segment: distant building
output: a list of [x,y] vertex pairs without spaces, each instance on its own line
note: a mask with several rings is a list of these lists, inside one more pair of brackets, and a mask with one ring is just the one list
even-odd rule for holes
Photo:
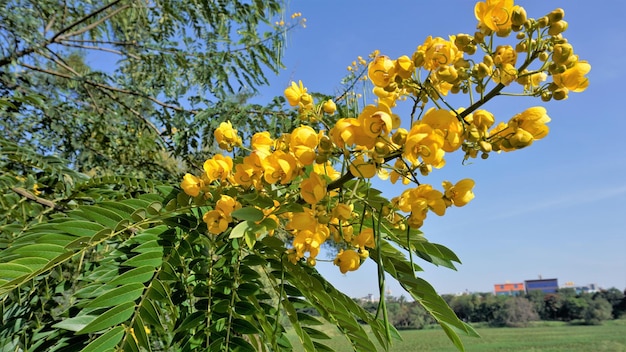
[[533,291],[541,291],[544,293],[556,293],[559,287],[558,285],[558,281],[555,277],[555,279],[547,279],[529,280],[525,280],[526,293]]
[[570,280],[570,282],[566,282],[562,287],[563,288],[570,288],[575,290],[576,294],[590,293],[594,293],[599,291],[599,290],[596,284],[580,285],[575,285],[573,281],[572,283]]
[[494,289],[495,295],[502,295],[517,296],[525,294],[525,288],[524,283],[506,283],[502,284],[495,284]]

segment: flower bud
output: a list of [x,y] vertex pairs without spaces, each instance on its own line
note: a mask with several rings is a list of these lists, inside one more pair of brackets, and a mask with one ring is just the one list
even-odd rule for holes
[[558,100],[564,100],[568,98],[568,94],[569,90],[566,88],[560,88],[552,92],[552,95],[553,99]]
[[379,155],[383,155],[383,156],[388,154],[390,149],[389,150],[389,145],[383,142],[379,141],[378,143],[377,141],[374,147],[375,152]]
[[547,15],[548,18],[550,23],[554,23],[560,21],[564,18],[564,11],[562,8],[558,8],[554,10]]
[[325,113],[332,115],[336,112],[337,108],[336,105],[333,100],[329,99],[324,103],[322,107]]
[[566,43],[564,44],[559,44],[555,45],[553,49],[552,60],[557,64],[565,64],[568,60],[573,54],[573,48],[571,44]]
[[544,62],[548,60],[549,58],[549,53],[545,51],[542,51],[539,55],[538,57],[540,61]]
[[485,160],[486,159],[490,156],[489,155],[488,153],[482,153],[481,155],[481,159]]
[[514,134],[508,139],[512,147],[519,149],[526,147],[532,144],[534,139],[531,133],[519,127]]
[[527,19],[527,15],[525,10],[522,6],[515,5],[512,10],[511,17],[511,22],[513,26],[523,26],[525,23]]
[[482,139],[479,143],[480,148],[484,153],[488,153],[492,151],[492,149],[493,149],[491,144],[483,140]]
[[436,73],[439,78],[444,81],[449,83],[453,83],[457,80],[458,76],[457,70],[452,66],[448,65],[444,66],[440,66],[437,70]]
[[392,142],[400,146],[405,144],[408,133],[407,129],[402,128],[398,128],[396,132],[393,134],[391,138]]
[[548,34],[552,36],[555,36],[565,31],[568,27],[568,23],[563,20],[561,20],[551,24],[548,30]]
[[537,20],[537,25],[540,27],[538,28],[543,28],[549,25],[549,20],[547,16],[543,16],[545,17],[542,17]]
[[315,163],[318,164],[325,164],[328,160],[328,154],[317,154],[315,158]]

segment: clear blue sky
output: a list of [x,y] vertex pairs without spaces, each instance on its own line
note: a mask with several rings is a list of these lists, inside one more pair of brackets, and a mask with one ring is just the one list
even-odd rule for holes
[[[475,199],[464,208],[451,208],[443,218],[430,213],[422,229],[430,241],[442,244],[454,250],[464,263],[455,271],[423,263],[425,272],[419,273],[441,293],[493,291],[493,284],[539,278],[557,278],[560,284],[571,280],[578,285],[593,283],[605,288],[626,288],[626,150],[624,144],[626,125],[622,102],[624,67],[626,28],[622,24],[626,6],[622,1],[585,2],[557,1],[519,1],[515,3],[526,8],[529,17],[537,18],[557,7],[564,7],[569,27],[565,34],[581,58],[591,62],[590,87],[583,93],[571,93],[568,101],[545,104],[552,119],[550,135],[527,149],[498,155],[463,166],[459,160],[447,157],[448,165],[422,181],[438,186],[444,178],[454,182],[467,176],[476,180]],[[307,27],[290,33],[284,59],[287,68],[278,77],[270,77],[271,84],[257,99],[267,101],[284,90],[292,80],[302,80],[310,91],[333,93],[340,89],[340,79],[347,73],[346,68],[359,55],[365,57],[376,48],[393,58],[412,53],[428,35],[445,37],[450,34],[473,33],[476,23],[473,13],[474,1],[458,0],[445,2],[402,0],[390,2],[370,1],[291,0],[288,14],[300,11],[307,20]],[[376,270],[371,261],[358,271],[343,275],[330,263],[319,263],[317,268],[341,290],[354,298],[377,292]],[[485,107],[503,121],[528,107],[542,104],[539,99],[500,97]],[[388,287],[394,296],[405,294],[396,282],[388,281]],[[385,195],[395,196],[399,191],[384,187]]]

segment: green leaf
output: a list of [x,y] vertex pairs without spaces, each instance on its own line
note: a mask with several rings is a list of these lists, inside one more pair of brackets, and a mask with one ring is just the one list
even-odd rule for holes
[[108,291],[99,296],[85,306],[85,308],[111,307],[128,302],[132,302],[141,296],[145,288],[145,286],[141,283],[130,283],[125,285],[124,285]]
[[27,266],[19,264],[13,263],[0,263],[0,279],[4,279],[11,280],[19,277],[25,275],[29,274],[36,270],[32,270]]
[[241,220],[254,221],[261,221],[264,217],[264,213],[260,210],[254,207],[243,207],[232,212],[231,215],[233,217]]
[[62,254],[66,252],[65,247],[53,244],[39,243],[41,244],[35,244],[27,245],[16,248],[13,252],[21,255],[25,257],[37,257],[46,259],[51,260]]
[[230,233],[229,238],[231,239],[244,237],[245,233],[249,227],[249,225],[247,221],[242,221],[233,228]]
[[131,317],[135,310],[135,302],[128,302],[117,306],[107,311],[88,324],[83,328],[76,333],[79,334],[83,334],[95,332],[100,331],[115,325],[120,324],[126,321]]
[[162,262],[163,257],[163,253],[158,251],[149,251],[151,252],[142,253],[129,259],[122,263],[122,265],[136,267],[150,266],[154,268],[160,266]]
[[144,283],[149,280],[153,277],[155,272],[155,268],[151,266],[142,266],[130,270],[122,274],[108,283],[111,285],[122,285],[130,283]]
[[116,345],[120,342],[123,336],[124,336],[125,330],[123,326],[117,326],[106,333],[97,338],[84,348],[83,348],[81,352],[108,352],[114,349]]
[[55,324],[51,327],[73,331],[79,331],[97,318],[97,316],[89,315],[83,315],[63,320]]
[[196,311],[186,317],[179,327],[176,328],[175,333],[183,331],[187,331],[198,327],[202,325],[206,321],[206,317],[205,312],[200,311]]
[[106,228],[105,227],[97,223],[89,221],[77,220],[73,220],[69,221],[66,221],[56,224],[56,228],[70,234],[81,237],[83,236],[90,237],[102,230]]
[[259,332],[259,330],[253,325],[249,322],[243,319],[236,318],[232,320],[232,330],[238,333],[243,334],[255,334]]

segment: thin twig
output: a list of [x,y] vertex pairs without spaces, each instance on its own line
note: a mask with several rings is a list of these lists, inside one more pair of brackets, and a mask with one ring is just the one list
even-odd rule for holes
[[64,209],[63,207],[49,200],[36,196],[25,189],[20,187],[11,187],[11,190],[20,195],[30,200],[35,201],[35,202],[54,209],[55,210],[59,211],[63,211]]

